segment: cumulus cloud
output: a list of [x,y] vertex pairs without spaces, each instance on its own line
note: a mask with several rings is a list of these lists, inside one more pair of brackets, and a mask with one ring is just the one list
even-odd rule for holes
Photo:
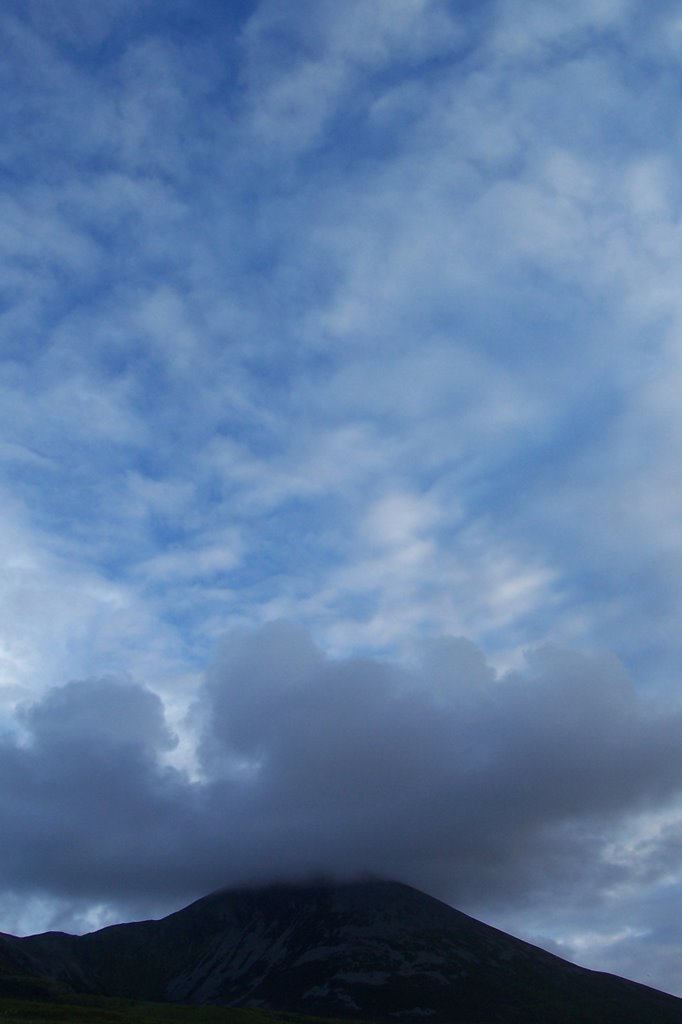
[[326,657],[303,629],[279,623],[226,637],[211,667],[191,717],[197,740],[193,772],[172,756],[177,739],[166,724],[161,698],[131,681],[103,679],[68,683],[18,713],[19,731],[0,740],[0,821],[3,837],[0,858],[7,910],[18,894],[35,894],[135,915],[172,907],[219,886],[322,872],[343,875],[369,871],[416,883],[466,908],[486,907],[488,915],[533,903],[551,890],[556,905],[602,898],[614,885],[626,886],[645,866],[653,878],[670,872],[671,834],[642,848],[637,860],[619,858],[625,828],[638,816],[667,809],[680,795],[682,711],[662,710],[641,700],[624,670],[614,658],[548,647],[532,653],[524,670],[497,675],[475,644],[457,637],[428,642],[410,666],[373,659]]

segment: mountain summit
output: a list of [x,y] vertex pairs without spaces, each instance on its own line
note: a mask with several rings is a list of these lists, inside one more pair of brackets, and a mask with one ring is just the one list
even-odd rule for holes
[[0,980],[21,977],[79,992],[174,1002],[272,1008],[303,1013],[380,1021],[432,1021],[436,1024],[508,1024],[570,1024],[682,1024],[682,1000],[632,982],[586,970],[475,920],[410,887],[392,882],[368,881],[342,884],[282,885],[217,892],[162,920],[116,925],[81,937],[52,932],[24,938],[0,935]]

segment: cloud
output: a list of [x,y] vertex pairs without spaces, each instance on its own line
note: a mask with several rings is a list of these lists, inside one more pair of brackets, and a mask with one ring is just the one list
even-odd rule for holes
[[[639,335],[674,304],[677,257],[674,160],[658,143],[651,125],[672,124],[673,96],[628,85],[614,37],[628,27],[628,6],[614,3],[523,19],[512,2],[455,12],[451,4],[410,2],[367,10],[363,4],[251,5],[234,24],[214,14],[183,20],[181,2],[168,21],[154,2],[134,16],[125,4],[10,7],[5,22],[12,68],[12,181],[1,245],[16,304],[2,322],[11,359],[0,400],[9,444],[58,461],[7,470],[7,485],[23,502],[22,527],[131,598],[151,646],[170,633],[188,672],[211,635],[233,622],[257,623],[282,614],[310,625],[334,652],[409,647],[414,632],[461,631],[518,660],[521,645],[572,632],[622,650],[622,631],[611,628],[610,602],[577,581],[595,573],[618,604],[620,564],[655,561],[664,538],[675,538],[674,465],[660,442],[675,421],[674,389],[638,381]],[[438,516],[402,564],[372,544],[366,525],[388,495],[437,506]],[[634,443],[649,419],[656,408],[657,470],[628,505],[626,544],[601,527],[599,509],[626,502]],[[102,669],[147,674],[125,643]],[[625,423],[616,413],[631,388],[644,412]],[[678,377],[673,335],[664,352],[667,380]],[[138,501],[154,490],[169,497],[166,508]],[[511,61],[502,40],[513,30],[518,43]],[[188,597],[188,582],[197,570],[203,584]],[[665,488],[668,502],[646,499]]]
[[[218,886],[323,871],[345,875],[367,870],[405,879],[443,895],[461,907],[503,914],[548,897],[558,909],[607,900],[609,892],[637,883],[643,870],[654,883],[675,873],[670,844],[679,843],[679,832],[664,831],[629,858],[619,854],[634,822],[655,811],[664,816],[680,797],[680,711],[643,702],[616,659],[555,648],[535,650],[524,670],[497,675],[478,648],[466,639],[444,638],[425,645],[411,666],[372,659],[326,657],[303,629],[278,623],[226,637],[208,673],[191,718],[198,742],[193,773],[172,759],[176,740],[166,724],[161,698],[135,683],[101,678],[66,684],[19,712],[20,733],[0,739],[0,815],[4,839],[0,857],[8,907],[19,892],[72,903],[75,914],[85,904],[141,914],[173,906]],[[610,920],[619,920],[617,899]]]
[[[268,152],[285,153],[289,158],[321,143],[330,124],[344,106],[354,106],[366,88],[365,75],[399,63],[408,66],[447,54],[462,42],[460,27],[446,5],[436,0],[408,0],[386,7],[380,4],[369,7],[352,0],[341,10],[325,0],[316,4],[305,2],[284,16],[277,4],[262,2],[245,24],[240,40],[244,53],[245,127],[250,143],[262,144]],[[291,53],[300,58],[292,64]]]

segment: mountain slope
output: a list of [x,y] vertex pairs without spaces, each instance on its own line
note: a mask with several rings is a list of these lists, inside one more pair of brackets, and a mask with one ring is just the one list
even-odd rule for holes
[[618,978],[587,971],[477,921],[407,886],[386,882],[366,882],[340,885],[284,886],[221,892],[211,895],[162,920],[115,926],[81,937],[52,933],[24,938],[0,936],[0,970],[46,980],[82,992],[178,1002],[273,1008],[320,1015],[474,1024],[498,1022],[608,1024],[682,1024],[682,1000]]

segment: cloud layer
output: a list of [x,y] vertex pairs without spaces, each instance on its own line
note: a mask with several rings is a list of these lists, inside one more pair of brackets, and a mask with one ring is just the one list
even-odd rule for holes
[[[613,2],[536,15],[516,3],[450,4],[433,0],[386,5],[306,3],[286,13],[270,2],[208,6],[199,18],[183,3],[99,3],[96,16],[74,0],[62,5],[8,3],[1,23],[8,62],[6,136],[8,174],[0,252],[7,299],[2,318],[3,536],[11,537],[13,566],[3,586],[2,678],[13,694],[103,671],[129,671],[162,687],[183,688],[225,627],[283,617],[306,623],[332,652],[395,652],[417,637],[447,632],[467,634],[511,665],[522,646],[548,640],[603,645],[657,684],[677,661],[678,467],[679,277],[678,97],[670,82],[676,27],[674,7],[656,2],[644,25],[631,4]],[[56,594],[76,580],[80,596],[62,608]],[[59,614],[59,636],[46,636],[43,623]]]

